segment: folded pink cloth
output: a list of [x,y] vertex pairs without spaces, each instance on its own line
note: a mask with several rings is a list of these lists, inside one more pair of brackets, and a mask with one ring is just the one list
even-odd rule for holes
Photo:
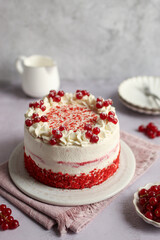
[[[5,163],[0,166],[0,195],[7,199],[30,217],[42,225],[47,229],[51,229],[50,228],[57,223],[60,233],[65,233],[67,229],[69,229],[74,232],[78,232],[84,228],[92,219],[114,199],[117,195],[109,199],[93,204],[81,206],[72,207],[68,207],[56,206],[43,203],[35,200],[22,193],[18,188],[14,185],[9,176],[8,169],[8,165],[9,164]],[[131,183],[137,179],[141,175],[152,165],[158,156],[158,151],[160,150],[160,146],[152,144],[136,137],[125,132],[121,132],[121,139],[125,141],[129,145],[133,152],[135,156],[136,160],[136,169],[134,177]]]

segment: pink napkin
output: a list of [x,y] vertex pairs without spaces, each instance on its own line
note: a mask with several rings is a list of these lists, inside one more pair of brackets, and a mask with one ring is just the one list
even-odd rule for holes
[[[81,206],[71,207],[61,207],[42,203],[31,198],[24,194],[19,190],[16,187],[11,180],[9,176],[8,169],[8,165],[9,164],[5,163],[0,166],[0,184],[1,182],[0,191],[0,195],[7,199],[30,217],[36,221],[47,229],[51,229],[53,225],[57,224],[60,234],[65,233],[67,229],[77,233],[81,230],[100,212],[114,199],[117,195],[109,199],[93,204]],[[125,141],[129,145],[133,152],[135,156],[136,160],[136,170],[135,175],[132,181],[133,182],[149,168],[154,162],[158,156],[158,151],[160,150],[160,146],[152,144],[136,137],[125,132],[121,132],[121,139]]]

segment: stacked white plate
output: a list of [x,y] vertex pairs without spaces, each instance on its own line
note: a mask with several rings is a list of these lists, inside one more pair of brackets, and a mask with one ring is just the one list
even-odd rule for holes
[[120,99],[125,106],[135,111],[141,112],[141,113],[157,115],[160,114],[160,100],[158,100],[151,96],[146,95],[145,92],[145,88],[148,88],[150,92],[160,98],[160,78],[156,77],[138,76],[140,77],[136,77],[128,79],[122,82],[119,87],[118,92]]

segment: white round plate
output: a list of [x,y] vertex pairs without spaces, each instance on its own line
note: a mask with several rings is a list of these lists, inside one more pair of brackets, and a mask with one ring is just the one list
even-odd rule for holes
[[152,97],[148,96],[145,95],[144,90],[145,87],[148,87],[152,93],[160,97],[160,91],[159,93],[160,85],[160,78],[149,77],[143,76],[138,76],[140,77],[136,77],[128,79],[122,82],[119,87],[118,92],[120,99],[121,99],[123,104],[133,110],[144,113],[149,114],[160,114],[160,102],[159,100],[155,101]]
[[138,203],[139,199],[138,192],[143,188],[147,189],[148,190],[151,186],[156,185],[160,185],[160,183],[153,183],[155,184],[151,183],[149,183],[143,187],[139,188],[138,190],[134,195],[133,203],[137,213],[144,221],[155,226],[156,227],[160,228],[160,223],[157,222],[153,220],[151,220],[147,218],[143,215],[139,209]]
[[31,177],[29,175],[24,166],[24,156],[23,143],[20,143],[15,149],[11,155],[9,161],[9,171],[11,178],[17,187],[23,192],[27,195],[35,199],[45,203],[57,205],[68,206],[72,206],[89,204],[101,201],[111,197],[116,194],[124,188],[131,180],[134,174],[136,165],[134,156],[131,150],[126,143],[121,140],[121,145],[120,162],[119,167],[116,173],[106,181],[99,185],[88,188],[76,190],[72,190],[60,189],[47,186],[38,182]]
[[154,110],[156,111],[149,110],[144,108],[136,107],[135,106],[130,104],[125,101],[120,97],[121,102],[127,107],[132,110],[137,112],[142,113],[149,115],[160,115],[160,111],[156,110],[158,111]]

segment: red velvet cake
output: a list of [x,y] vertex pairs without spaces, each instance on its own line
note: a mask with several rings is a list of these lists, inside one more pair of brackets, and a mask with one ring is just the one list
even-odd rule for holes
[[94,96],[85,90],[77,90],[76,93],[65,93],[62,91],[57,92],[53,90],[40,101],[29,104],[29,108],[25,116],[24,139],[24,156],[25,166],[30,175],[38,181],[52,187],[67,189],[78,189],[89,188],[105,181],[115,173],[119,165],[120,146],[119,131],[119,123],[111,99],[104,100],[104,99],[100,97],[96,99]]

